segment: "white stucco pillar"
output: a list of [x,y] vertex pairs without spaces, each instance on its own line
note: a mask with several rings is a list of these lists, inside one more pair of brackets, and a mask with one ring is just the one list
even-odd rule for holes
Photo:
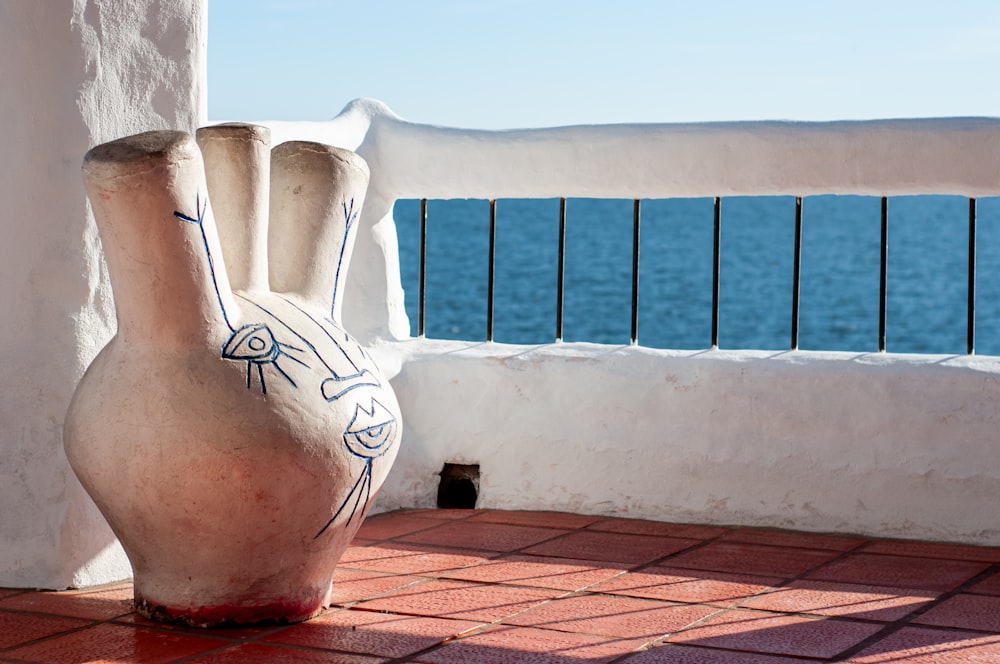
[[205,71],[207,0],[5,0],[0,3],[0,124],[6,136],[0,173],[0,376],[0,586],[58,588],[95,584],[130,576],[129,564],[108,527],[69,469],[62,447],[62,422],[73,388],[95,354],[115,331],[115,315],[98,239],[80,176],[81,159],[90,146],[133,133],[165,127],[192,131],[206,118]]

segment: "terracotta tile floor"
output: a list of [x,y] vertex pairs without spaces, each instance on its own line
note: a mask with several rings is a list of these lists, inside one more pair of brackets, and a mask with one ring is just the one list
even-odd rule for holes
[[204,630],[152,623],[131,612],[131,584],[57,593],[0,588],[0,662],[59,664],[148,662],[237,663],[558,663],[789,664],[807,662],[897,663],[1000,662],[1000,548],[994,548],[652,522],[545,512],[428,510],[399,512],[369,518],[341,562],[334,583],[334,608],[304,624]]

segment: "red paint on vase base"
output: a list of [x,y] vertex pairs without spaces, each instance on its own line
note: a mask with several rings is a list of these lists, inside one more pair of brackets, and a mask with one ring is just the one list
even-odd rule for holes
[[178,623],[201,628],[220,627],[238,627],[265,624],[285,624],[305,621],[323,612],[329,605],[326,601],[279,601],[257,605],[227,605],[196,607],[173,608],[142,597],[137,592],[133,603],[137,612],[148,619],[160,622]]

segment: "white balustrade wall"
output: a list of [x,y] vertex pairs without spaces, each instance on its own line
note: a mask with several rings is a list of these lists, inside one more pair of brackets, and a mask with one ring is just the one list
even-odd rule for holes
[[392,204],[398,198],[608,197],[620,198],[838,194],[894,195],[929,193],[988,196],[1000,194],[1000,120],[980,118],[817,123],[767,122],[597,126],[501,131],[464,130],[410,123],[373,100],[358,100],[326,123],[271,123],[275,143],[291,138],[321,140],[358,150],[371,164],[372,180],[348,284],[345,323],[372,346],[391,374],[406,418],[403,446],[377,509],[434,506],[439,472],[445,462],[481,464],[480,507],[558,510],[694,522],[765,526],[1000,545],[1000,520],[992,511],[1000,485],[1000,358],[818,352],[672,351],[575,343],[528,346],[411,339],[403,305]]

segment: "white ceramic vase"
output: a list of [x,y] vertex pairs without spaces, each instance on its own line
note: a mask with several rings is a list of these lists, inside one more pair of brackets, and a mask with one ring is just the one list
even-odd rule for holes
[[313,143],[285,143],[270,151],[267,129],[248,125],[222,125],[199,130],[197,142],[184,132],[149,132],[97,146],[85,156],[84,178],[104,247],[116,305],[118,332],[88,369],[73,398],[65,423],[65,448],[72,467],[119,538],[133,566],[136,608],[147,617],[201,626],[306,620],[328,606],[333,569],[363,520],[397,453],[401,427],[398,405],[388,383],[364,349],[339,324],[341,297],[369,174],[364,160],[349,151]]

